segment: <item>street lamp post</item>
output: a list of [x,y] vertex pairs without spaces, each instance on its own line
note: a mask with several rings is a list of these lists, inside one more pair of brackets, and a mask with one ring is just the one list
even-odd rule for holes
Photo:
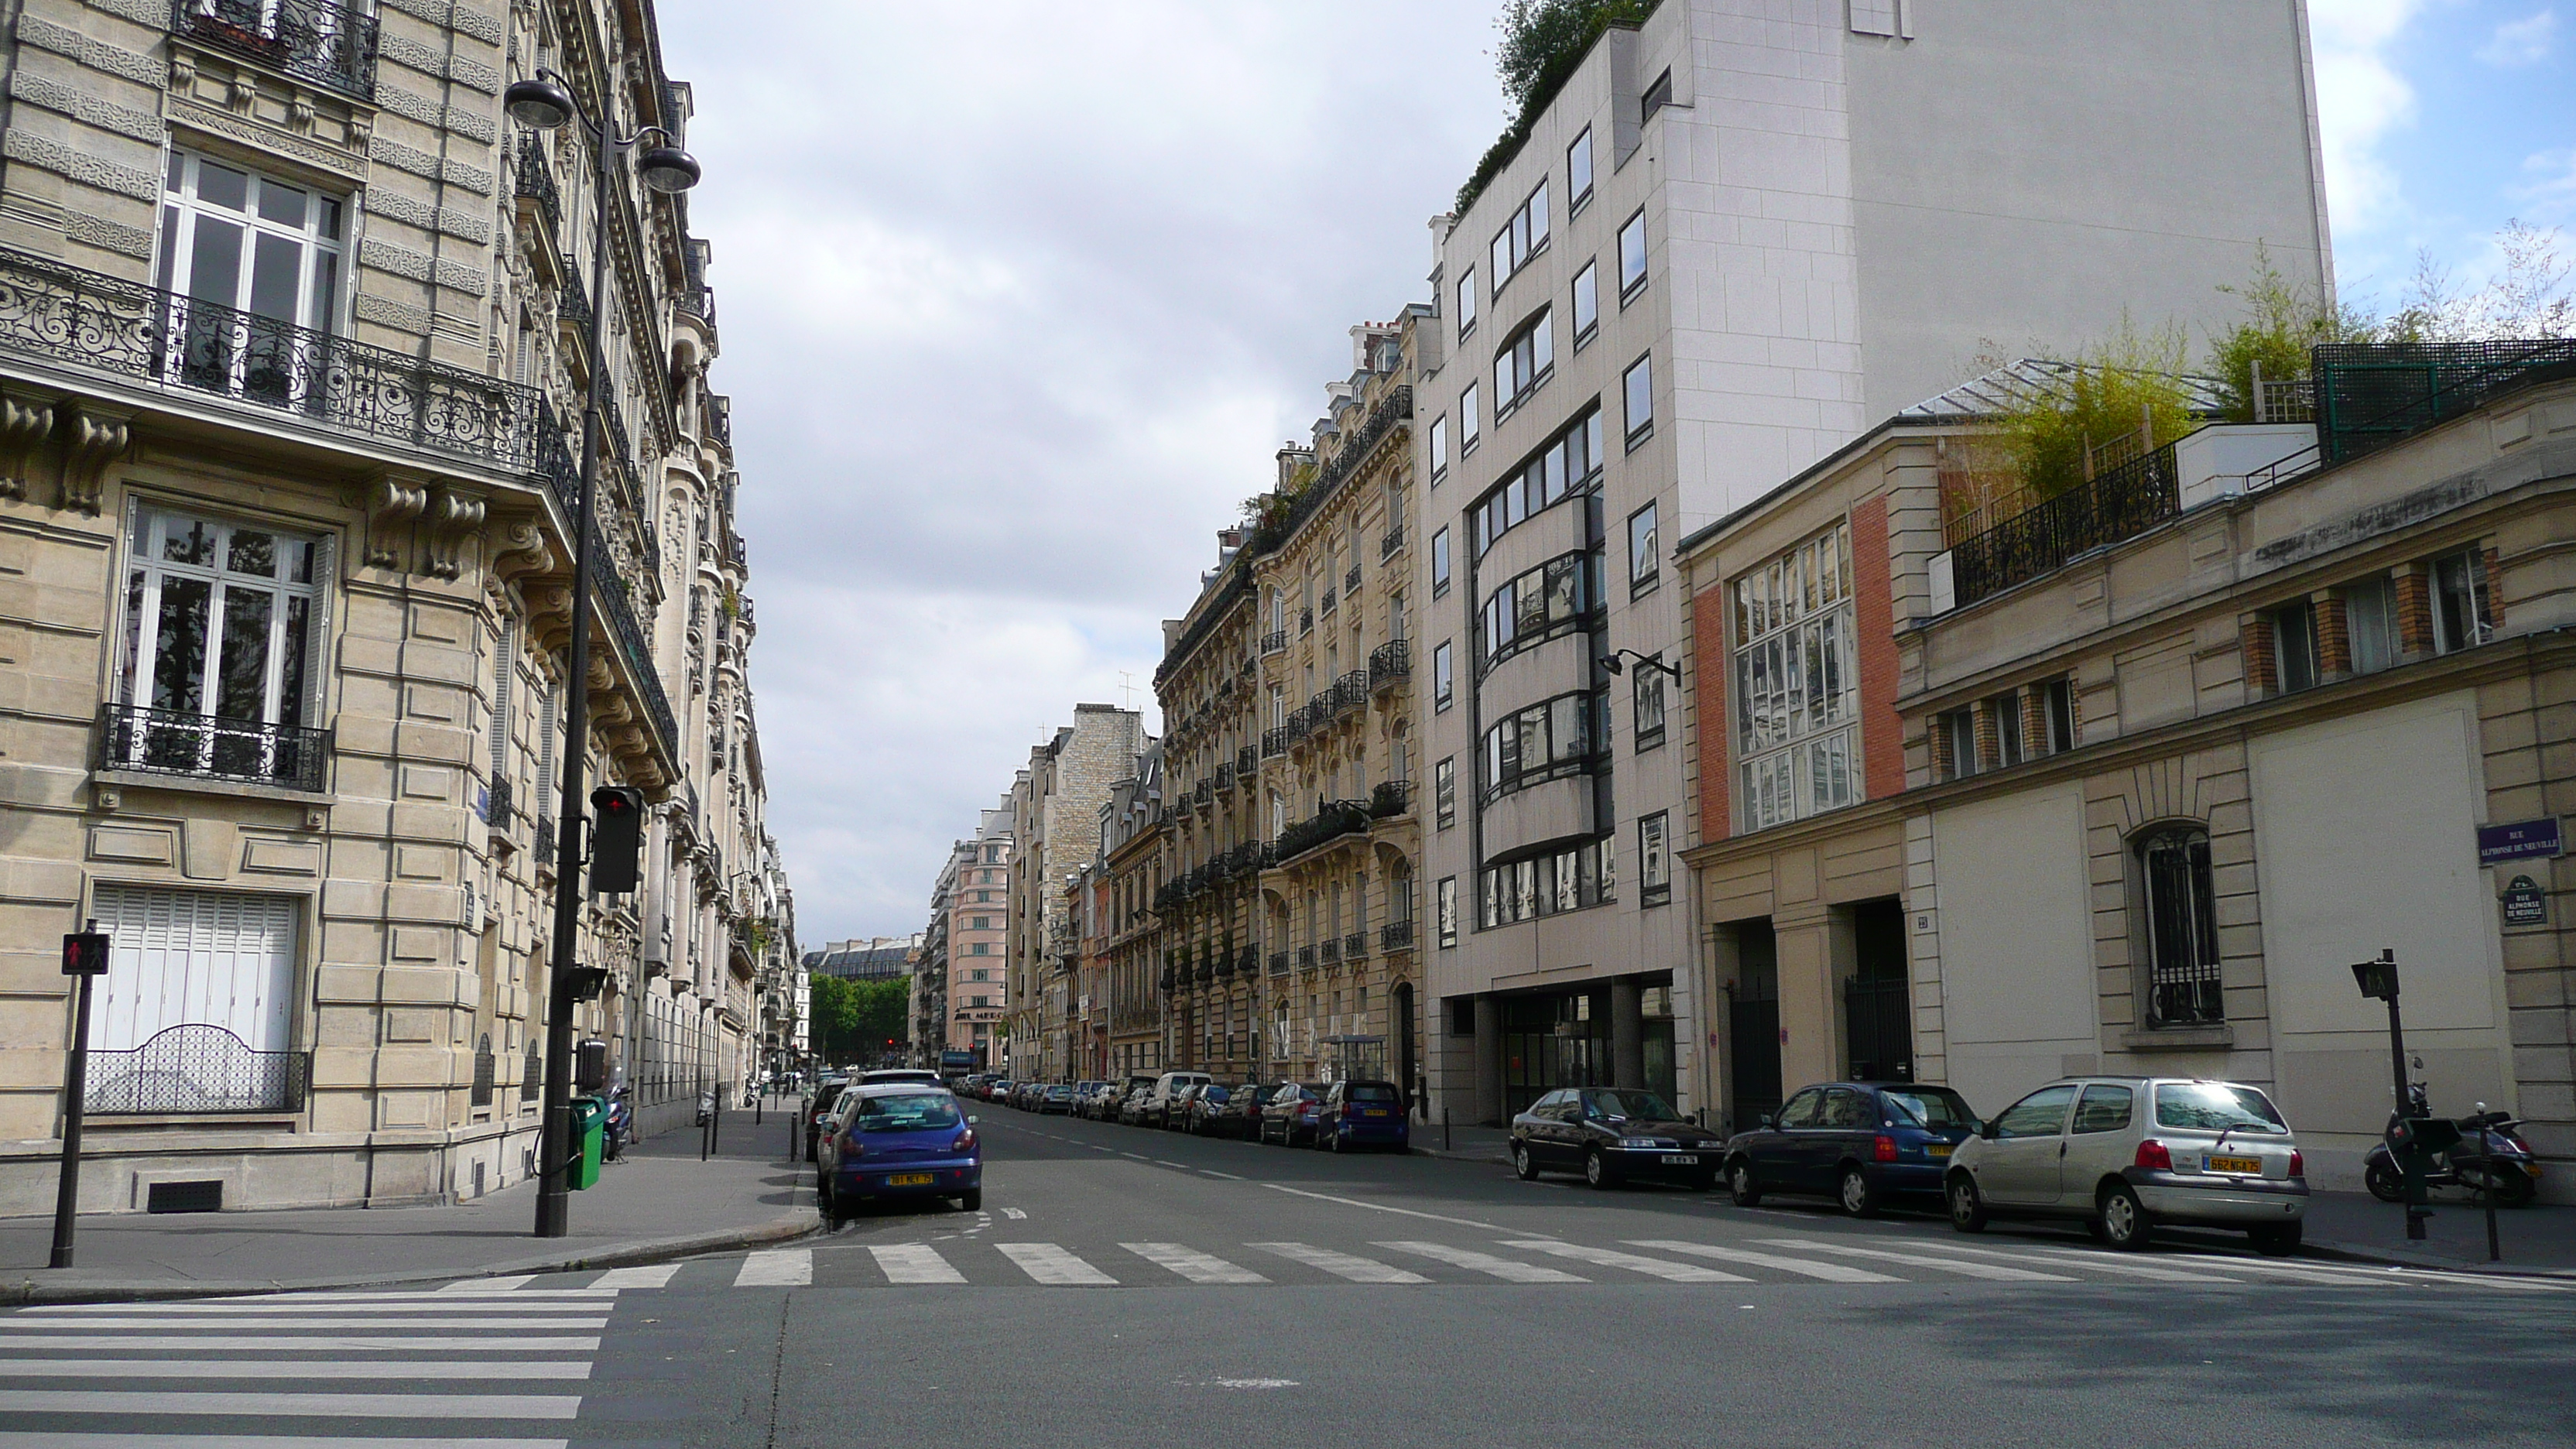
[[505,90],[505,111],[521,125],[542,131],[577,121],[594,141],[593,260],[587,338],[588,389],[574,531],[574,568],[568,699],[557,856],[557,887],[550,967],[535,1236],[560,1237],[568,1234],[568,1171],[572,1140],[569,1091],[583,871],[582,839],[595,483],[603,434],[605,385],[604,322],[607,311],[608,208],[618,159],[649,136],[659,140],[641,158],[638,172],[645,185],[662,192],[685,191],[699,180],[700,167],[661,126],[648,126],[623,139],[585,111],[559,74],[541,68],[534,78],[514,82]]

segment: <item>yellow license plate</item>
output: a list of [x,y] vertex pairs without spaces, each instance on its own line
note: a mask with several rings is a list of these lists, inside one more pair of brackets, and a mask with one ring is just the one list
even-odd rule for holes
[[889,1186],[910,1186],[931,1184],[935,1181],[934,1174],[924,1173],[892,1175],[888,1179]]
[[1384,1109],[1365,1109],[1363,1115],[1370,1118],[1382,1118],[1388,1114]]
[[2247,1157],[2225,1156],[2211,1156],[2206,1159],[2208,1172],[2260,1176],[2263,1169],[2260,1159]]
[[1954,1150],[1951,1143],[1936,1143],[1927,1144],[1926,1151],[1928,1156],[1935,1159],[1949,1158]]

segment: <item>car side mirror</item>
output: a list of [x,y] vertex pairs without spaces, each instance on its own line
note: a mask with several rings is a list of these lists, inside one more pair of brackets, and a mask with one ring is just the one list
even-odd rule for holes
[[1767,1131],[1776,1129],[1776,1118],[1771,1114],[1759,1114],[1758,1121],[1758,1129]]
[[1997,1138],[1997,1124],[1991,1120],[1978,1123],[1976,1131],[1979,1137],[1988,1140],[1993,1140]]

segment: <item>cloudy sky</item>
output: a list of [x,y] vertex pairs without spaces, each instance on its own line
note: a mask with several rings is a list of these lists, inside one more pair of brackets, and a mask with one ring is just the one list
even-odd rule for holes
[[[665,63],[698,97],[690,143],[707,168],[692,223],[710,242],[761,626],[752,662],[775,829],[786,851],[805,941],[917,931],[942,854],[1080,700],[1150,706],[1161,618],[1185,609],[1237,502],[1265,486],[1271,453],[1320,411],[1323,384],[1351,367],[1347,326],[1427,297],[1428,225],[1507,120],[1491,67],[1496,0],[985,0],[971,7],[859,0],[661,0]],[[2424,250],[2469,280],[2491,263],[2490,235],[2508,218],[2576,223],[2576,0],[2312,0],[2339,276],[2347,296],[2392,306]]]

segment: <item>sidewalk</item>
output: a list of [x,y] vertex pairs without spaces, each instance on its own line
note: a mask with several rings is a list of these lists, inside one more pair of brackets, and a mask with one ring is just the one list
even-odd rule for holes
[[[2502,1261],[2488,1263],[2484,1211],[2465,1195],[2437,1196],[2423,1242],[2406,1240],[2404,1208],[2377,1202],[2366,1193],[2318,1191],[2312,1194],[2305,1220],[2304,1247],[2316,1255],[2389,1265],[2576,1277],[2576,1206],[2542,1205],[2498,1211],[2497,1219]],[[1414,1124],[1411,1139],[1415,1153],[1448,1160],[1507,1165],[1508,1132],[1494,1127],[1453,1125],[1445,1148],[1439,1124]]]
[[774,1099],[757,1130],[747,1109],[724,1114],[721,1153],[701,1164],[697,1129],[684,1127],[633,1148],[624,1162],[605,1164],[598,1186],[570,1195],[570,1235],[541,1241],[530,1234],[536,1188],[524,1182],[468,1203],[442,1207],[304,1209],[168,1215],[86,1215],[78,1222],[75,1269],[47,1270],[52,1228],[50,1216],[0,1219],[0,1303],[162,1299],[292,1289],[351,1288],[640,1263],[791,1239],[819,1229],[808,1166],[787,1154],[797,1098]]

